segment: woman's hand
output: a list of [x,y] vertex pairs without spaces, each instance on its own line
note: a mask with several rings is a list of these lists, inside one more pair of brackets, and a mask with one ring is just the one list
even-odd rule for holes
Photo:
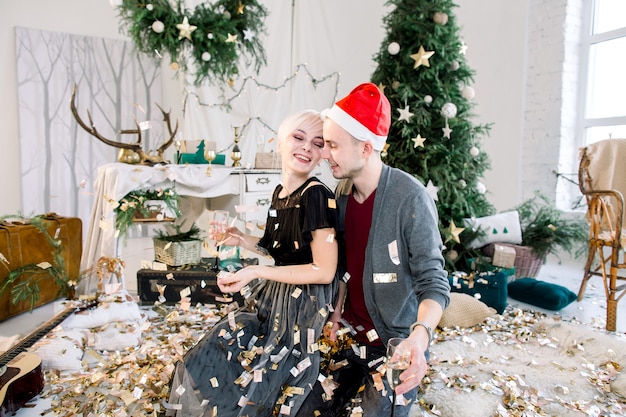
[[244,268],[232,274],[220,274],[217,279],[218,286],[223,293],[234,293],[238,292],[250,282],[259,277],[257,269],[260,266],[253,265]]
[[243,233],[237,227],[231,226],[226,228],[225,232],[216,232],[212,227],[209,231],[209,238],[215,241],[216,246],[220,246],[224,245],[231,246],[240,246],[243,239]]
[[328,333],[326,336],[332,341],[336,341],[337,339],[337,332],[341,327],[340,321],[341,319],[341,313],[337,313],[336,311],[330,316],[329,321],[329,323],[332,323],[332,326],[329,328]]

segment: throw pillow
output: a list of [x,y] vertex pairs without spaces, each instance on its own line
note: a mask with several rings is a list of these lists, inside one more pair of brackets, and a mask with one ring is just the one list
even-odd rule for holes
[[550,310],[556,311],[565,307],[577,299],[577,295],[565,287],[558,285],[538,280],[534,278],[522,278],[511,282],[508,286],[508,293],[510,297],[516,300]]
[[85,332],[81,330],[72,329],[66,330],[61,327],[57,327],[45,337],[41,339],[33,346],[33,350],[42,362],[42,366],[45,370],[78,371],[83,369],[82,365],[83,349],[87,336]]
[[496,314],[496,310],[488,306],[484,303],[467,294],[461,293],[450,293],[450,302],[448,306],[444,311],[438,327],[462,327],[471,327],[484,321],[486,318]]
[[490,243],[499,242],[506,243],[521,244],[522,240],[521,227],[519,219],[519,213],[515,210],[478,218],[465,219],[466,226],[475,230],[481,229],[485,234],[475,239],[466,246],[470,249],[480,248]]
[[135,302],[122,302],[118,303],[115,302],[111,303],[102,303],[96,309],[71,315],[63,323],[63,327],[67,329],[74,328],[84,329],[100,327],[106,324],[113,322],[138,321],[142,319],[139,305]]
[[455,273],[449,277],[449,282],[451,287],[451,291],[468,294],[478,299],[490,307],[493,307],[499,314],[503,313],[507,305],[508,299],[507,287],[508,281],[508,275],[501,271],[496,273],[492,272],[485,272],[477,274],[470,278],[466,276],[460,276]]

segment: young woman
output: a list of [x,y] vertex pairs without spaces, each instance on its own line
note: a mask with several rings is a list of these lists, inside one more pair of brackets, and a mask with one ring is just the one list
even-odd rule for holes
[[324,143],[322,135],[322,121],[318,112],[310,110],[291,115],[279,126],[277,147],[282,163],[282,182],[274,191],[264,234],[260,239],[243,233],[236,228],[229,228],[225,245],[236,245],[273,257],[275,265],[251,265],[217,281],[222,291],[234,293],[251,283],[250,294],[245,306],[223,318],[191,349],[177,365],[170,389],[170,416],[268,416],[281,414],[294,415],[319,374],[319,354],[315,344],[330,314],[328,308],[333,305],[336,287],[335,272],[338,259],[338,247],[335,237],[336,210],[333,192],[311,174],[321,160]]

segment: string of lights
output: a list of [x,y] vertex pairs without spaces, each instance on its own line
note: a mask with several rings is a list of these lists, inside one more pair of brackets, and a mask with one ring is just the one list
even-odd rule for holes
[[[298,64],[292,74],[284,78],[283,82],[278,85],[271,85],[267,83],[259,81],[255,76],[248,76],[243,79],[238,89],[229,96],[222,95],[221,99],[213,102],[202,101],[197,92],[185,88],[182,110],[184,119],[189,101],[195,99],[197,107],[216,108],[220,108],[224,110],[231,109],[235,101],[245,95],[251,88],[262,89],[277,92],[288,87],[292,81],[302,74],[309,79],[314,89],[319,85],[328,81],[334,81],[334,89],[332,102],[336,101],[339,91],[340,78],[341,74],[337,71],[318,77],[314,76],[308,67],[306,63],[302,64]],[[255,121],[276,135],[276,129],[260,115],[255,116],[249,116],[241,126],[240,131],[242,136],[250,124]],[[224,151],[232,147],[232,144],[226,148],[220,152]]]

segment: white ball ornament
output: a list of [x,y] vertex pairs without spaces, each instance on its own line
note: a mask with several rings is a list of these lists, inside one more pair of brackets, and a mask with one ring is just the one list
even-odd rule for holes
[[457,107],[453,103],[447,102],[449,103],[446,103],[442,106],[441,113],[444,117],[449,118],[453,118],[456,116],[457,112]]
[[164,23],[158,20],[155,20],[151,26],[152,30],[156,33],[162,33],[164,30]]
[[453,61],[450,65],[452,70],[455,71],[459,69],[460,65],[458,61]]
[[223,15],[226,20],[230,20],[231,19],[231,15],[229,11],[225,10],[227,11],[224,11]]
[[211,40],[215,37],[214,36],[213,33],[208,33],[207,36],[208,39]]
[[480,194],[484,194],[486,191],[486,186],[483,184],[479,182],[476,185],[476,191]]
[[211,54],[208,52],[203,52],[202,56],[201,54],[201,59],[206,62],[208,62],[211,58]]
[[462,90],[462,95],[465,99],[470,100],[472,100],[475,96],[475,91],[473,88],[469,86],[465,86]]
[[425,103],[428,104],[432,103],[433,99],[432,96],[428,95],[426,95],[423,100],[424,100]]
[[474,146],[470,148],[469,152],[472,157],[477,157],[480,153],[479,149],[476,147]]
[[153,6],[153,5],[149,3],[149,4],[146,5],[146,9],[149,11],[152,11],[154,7]]
[[449,250],[447,254],[447,258],[451,261],[456,261],[458,258],[458,252],[455,250]]
[[443,25],[445,25],[448,21],[448,16],[446,13],[442,12],[436,12],[433,16],[433,21],[438,24]]
[[463,179],[459,179],[458,182],[459,187],[462,189],[466,188],[467,184],[465,180]]
[[396,42],[391,42],[388,46],[388,51],[391,55],[395,55],[399,53],[400,49],[400,45]]

